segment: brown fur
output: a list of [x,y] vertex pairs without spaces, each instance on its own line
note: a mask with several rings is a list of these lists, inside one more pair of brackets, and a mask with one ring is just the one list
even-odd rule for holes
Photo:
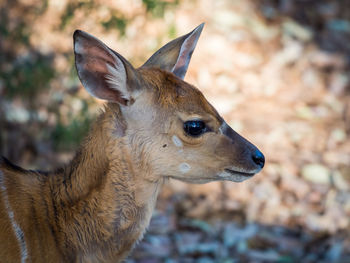
[[[240,181],[262,169],[252,162],[252,154],[256,148],[226,125],[215,109],[209,104],[200,91],[171,73],[155,67],[142,67],[136,70],[125,62],[126,71],[133,73],[128,75],[128,83],[132,83],[130,89],[137,90],[136,95],[116,99],[118,103],[110,102],[93,125],[73,160],[62,169],[47,173],[24,170],[13,165],[4,158],[0,159],[0,263],[23,262],[26,256],[27,262],[120,262],[125,258],[134,245],[143,235],[151,217],[160,188],[167,178],[174,178],[190,182],[201,183],[218,180],[227,180]],[[193,118],[204,120],[210,130],[201,136],[192,137],[185,133],[183,128],[184,122]],[[109,88],[108,99],[123,93]],[[90,90],[94,94],[106,94],[102,91]],[[104,80],[97,79],[96,83],[103,86]],[[227,169],[233,170],[230,174]]]
[[[129,150],[120,138],[115,138],[117,116],[113,110],[116,106],[109,105],[91,130],[73,161],[62,170],[46,174],[22,170],[12,166],[3,159],[0,166],[9,202],[14,212],[15,219],[22,228],[28,245],[29,257],[32,262],[67,262],[115,262],[119,258],[124,258],[134,244],[142,235],[149,221],[159,188],[163,180],[150,181],[142,176],[142,172],[135,173]],[[18,262],[18,252],[17,242],[11,230],[9,219],[3,207],[0,216],[0,224],[9,234],[0,236],[0,259],[4,262]]]

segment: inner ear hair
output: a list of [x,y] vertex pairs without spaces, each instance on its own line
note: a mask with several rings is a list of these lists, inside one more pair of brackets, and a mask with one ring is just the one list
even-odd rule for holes
[[119,54],[108,47],[98,39],[82,31],[78,30],[74,34],[74,40],[75,62],[79,78],[87,91],[92,95],[98,98],[112,102],[118,103],[125,106],[130,105],[134,103],[134,91],[140,88],[134,84],[138,76],[136,71],[128,61]]

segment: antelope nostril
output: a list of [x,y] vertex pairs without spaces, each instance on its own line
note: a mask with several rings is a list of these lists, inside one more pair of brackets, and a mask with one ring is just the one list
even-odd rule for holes
[[259,166],[262,168],[264,167],[265,159],[263,154],[258,150],[256,150],[252,157],[253,161]]

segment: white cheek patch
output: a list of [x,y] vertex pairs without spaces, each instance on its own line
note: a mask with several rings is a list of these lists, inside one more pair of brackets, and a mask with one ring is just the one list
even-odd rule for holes
[[181,140],[175,135],[172,137],[172,140],[175,146],[178,147],[183,147],[183,144]]
[[180,172],[184,174],[190,171],[191,167],[188,163],[181,163],[179,166],[179,168]]
[[248,179],[249,179],[249,177],[240,175],[234,175],[233,178],[234,181],[237,182],[242,182]]
[[220,177],[224,179],[229,180],[235,182],[242,182],[250,178],[251,177],[236,174],[232,174],[224,171],[225,172],[223,172],[217,175]]
[[224,172],[219,173],[218,176],[224,178],[228,177],[231,175],[229,173],[224,171]]

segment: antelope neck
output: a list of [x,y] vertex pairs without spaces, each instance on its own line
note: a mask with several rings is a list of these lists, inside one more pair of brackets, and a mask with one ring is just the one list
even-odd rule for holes
[[[92,216],[91,220],[95,220],[99,213],[103,212],[104,216],[102,222],[109,222],[108,227],[106,224],[106,229],[112,229],[111,234],[116,235],[120,235],[122,231],[126,231],[131,227],[140,229],[133,239],[139,239],[142,235],[149,222],[157,197],[159,190],[164,180],[149,180],[147,174],[147,169],[142,170],[140,166],[135,164],[136,160],[133,160],[129,147],[122,136],[121,132],[123,129],[120,119],[116,118],[115,113],[107,109],[97,121],[92,128],[72,162],[62,171],[62,176],[53,176],[54,180],[61,180],[61,182],[51,184],[56,187],[59,186],[57,190],[61,199],[55,202],[65,203],[69,207],[75,207],[79,213],[87,207],[92,212]],[[102,239],[111,238],[109,235],[102,237]]]

